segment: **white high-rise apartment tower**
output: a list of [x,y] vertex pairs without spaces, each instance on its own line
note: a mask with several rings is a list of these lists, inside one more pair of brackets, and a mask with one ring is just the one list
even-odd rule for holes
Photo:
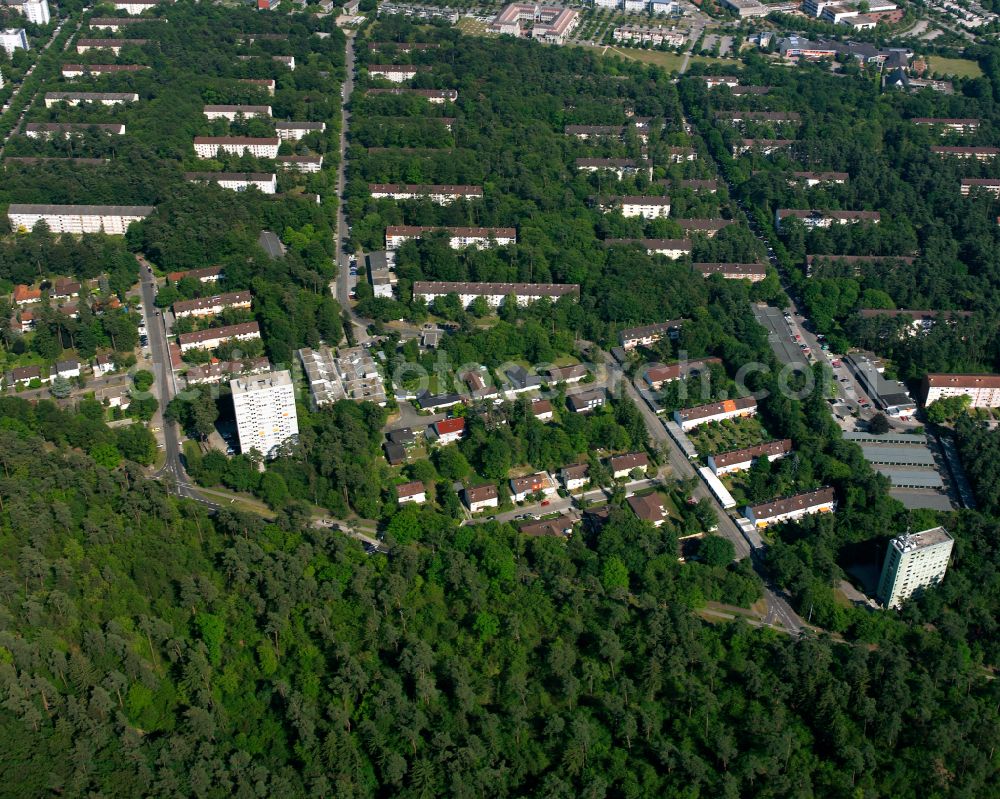
[[241,449],[244,454],[254,448],[266,458],[274,458],[281,444],[298,435],[294,390],[290,372],[284,370],[237,378],[230,381]]
[[4,4],[17,11],[23,14],[30,23],[42,25],[48,24],[51,18],[47,0],[4,0]]
[[952,536],[941,526],[915,533],[908,533],[894,538],[890,543],[883,566],[878,588],[878,596],[885,607],[895,609],[919,590],[940,582],[946,572],[954,542]]

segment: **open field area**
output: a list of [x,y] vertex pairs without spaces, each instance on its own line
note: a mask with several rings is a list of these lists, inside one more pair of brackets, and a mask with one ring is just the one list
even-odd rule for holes
[[947,58],[935,55],[928,57],[931,72],[958,77],[979,78],[984,74],[976,61],[968,59]]

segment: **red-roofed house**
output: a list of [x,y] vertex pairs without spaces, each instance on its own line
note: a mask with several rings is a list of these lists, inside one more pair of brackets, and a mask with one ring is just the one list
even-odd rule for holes
[[435,433],[438,439],[438,443],[444,445],[459,441],[464,436],[465,430],[465,419],[460,417],[435,422],[432,426]]

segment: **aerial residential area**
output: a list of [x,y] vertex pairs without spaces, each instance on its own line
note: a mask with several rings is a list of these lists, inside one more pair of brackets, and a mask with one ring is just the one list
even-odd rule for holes
[[580,4],[257,0],[251,3],[132,0],[96,4],[0,0],[0,512],[6,624],[0,638],[4,796],[148,796],[973,797],[999,795],[1000,549],[1000,110],[1000,17],[985,4],[726,0],[601,0]]

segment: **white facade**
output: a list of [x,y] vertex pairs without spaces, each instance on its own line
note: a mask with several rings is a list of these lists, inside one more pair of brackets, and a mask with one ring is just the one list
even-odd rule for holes
[[7,29],[0,31],[0,46],[10,57],[16,49],[21,49],[28,50],[30,47],[24,28],[20,29]]
[[213,182],[223,188],[236,191],[243,191],[256,186],[262,193],[273,195],[277,190],[276,174],[212,173],[186,173],[184,178],[190,182]]
[[416,67],[403,65],[371,65],[367,67],[369,76],[383,78],[396,83],[402,83],[414,78],[417,73]]
[[259,158],[275,158],[278,154],[280,143],[278,138],[211,137],[210,137],[196,137],[194,141],[194,149],[199,158],[214,158],[220,149],[226,153],[241,156],[249,154]]
[[10,8],[23,14],[30,23],[41,25],[48,24],[51,18],[47,0],[11,0],[5,4]]
[[460,199],[481,199],[483,195],[482,187],[463,185],[419,185],[397,184],[369,184],[369,190],[373,198],[379,199],[386,198],[400,200],[427,199],[436,204],[445,205]]
[[555,301],[561,296],[568,294],[579,297],[579,286],[574,284],[541,284],[469,283],[430,282],[418,281],[413,284],[413,295],[422,299],[430,305],[436,299],[453,294],[457,295],[463,307],[468,307],[476,298],[483,297],[490,307],[496,308],[503,304],[508,296],[513,296],[518,305],[526,305],[545,298]]
[[175,318],[209,316],[215,316],[230,308],[247,309],[251,307],[252,298],[250,291],[240,291],[231,293],[216,295],[209,297],[176,302],[172,305]]
[[95,103],[107,106],[137,102],[139,98],[138,93],[104,93],[82,92],[51,92],[44,95],[45,106],[49,108],[64,103],[71,106],[76,106],[82,103]]
[[937,584],[945,576],[954,542],[952,538],[942,526],[911,534],[903,534],[890,542],[879,581],[878,596],[885,607],[895,609],[919,590]]
[[513,502],[524,502],[531,494],[540,493],[547,497],[554,495],[557,491],[556,483],[548,472],[540,472],[531,476],[520,478],[514,478],[510,480],[510,485]]
[[211,328],[207,330],[193,333],[178,335],[178,342],[182,353],[194,349],[212,350],[229,341],[243,341],[261,339],[258,322],[251,322],[219,328]]
[[8,209],[8,217],[13,230],[32,230],[39,221],[45,221],[52,232],[77,234],[102,232],[109,235],[124,235],[132,223],[145,218],[155,210],[152,206],[67,206],[11,204]]
[[449,234],[449,246],[453,249],[460,249],[471,246],[481,249],[486,249],[496,246],[504,246],[516,243],[516,230],[512,228],[456,228],[401,226],[391,226],[386,228],[386,250],[395,250],[411,239],[418,239],[435,231],[444,230]]
[[306,173],[316,173],[321,170],[323,163],[323,155],[316,156],[279,156],[275,159],[280,168]]
[[986,374],[939,374],[927,374],[924,381],[924,404],[929,405],[937,400],[959,396],[970,396],[972,408],[989,408],[1000,407],[1000,375]]
[[667,218],[670,214],[671,207],[669,198],[661,197],[629,197],[622,200],[621,211],[622,215],[628,218],[639,217],[647,219]]
[[799,519],[809,515],[834,512],[836,508],[835,496],[832,488],[824,488],[818,490],[754,506],[746,506],[742,514],[745,518],[757,528]]
[[675,410],[674,415],[674,420],[685,432],[707,423],[735,418],[756,416],[757,410],[756,401],[751,397],[734,400],[725,400],[721,402],[687,409]]
[[246,119],[254,117],[270,118],[272,114],[271,106],[247,105],[204,105],[203,114],[210,120],[222,118],[230,121],[234,121],[241,116]]
[[125,0],[125,2],[118,2],[114,3],[114,8],[118,11],[131,15],[138,15],[154,8],[159,2],[147,2],[140,0]]
[[275,124],[276,134],[280,140],[295,141],[300,140],[310,133],[325,131],[325,123],[321,122],[312,123],[308,122],[280,122]]
[[564,467],[561,471],[561,478],[564,486],[567,491],[573,491],[581,489],[589,483],[589,474],[586,467],[581,468],[575,467]]
[[290,372],[285,370],[234,379],[230,383],[241,449],[244,454],[254,449],[268,458],[273,458],[282,444],[298,435],[294,388]]

